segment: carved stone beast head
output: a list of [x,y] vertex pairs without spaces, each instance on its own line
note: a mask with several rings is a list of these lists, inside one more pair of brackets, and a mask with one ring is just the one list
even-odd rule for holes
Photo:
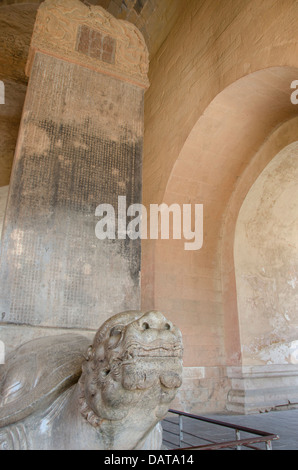
[[163,418],[167,412],[170,404],[182,382],[182,337],[180,331],[158,311],[152,311],[145,313],[137,311],[131,311],[118,314],[105,322],[96,334],[93,345],[89,350],[87,359],[82,368],[82,375],[79,382],[81,394],[80,398],[81,412],[86,419],[94,426],[99,426],[102,420],[121,420],[129,414],[144,412],[151,414],[156,422]]

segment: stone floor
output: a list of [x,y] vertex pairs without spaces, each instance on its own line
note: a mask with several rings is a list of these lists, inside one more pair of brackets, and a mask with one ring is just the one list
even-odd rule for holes
[[[205,415],[205,417],[233,424],[237,424],[244,427],[279,435],[279,439],[272,442],[272,446],[273,450],[298,450],[298,409],[292,409],[294,410],[276,411],[251,415],[231,415],[225,414]],[[184,434],[184,438],[187,443],[183,443],[183,447],[188,447],[187,444],[196,445],[201,445],[208,444],[207,440],[218,442],[235,440],[235,430],[183,417],[183,424],[184,430],[201,437],[200,439]],[[178,437],[168,432],[169,431],[176,433],[178,432],[178,426],[171,423],[177,423],[178,419],[175,415],[169,414],[166,419],[172,422],[163,421],[164,437],[164,446],[168,449],[179,448]],[[252,436],[251,435],[241,432],[241,439]],[[265,449],[265,445],[263,444],[254,444],[262,449]],[[166,440],[173,443],[171,446]]]

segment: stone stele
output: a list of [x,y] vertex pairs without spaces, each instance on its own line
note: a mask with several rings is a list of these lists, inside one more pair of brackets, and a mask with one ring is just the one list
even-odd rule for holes
[[40,338],[22,345],[9,356],[5,364],[0,366],[0,449],[43,450],[96,450],[133,449],[152,450],[161,448],[162,434],[160,422],[165,416],[182,380],[182,339],[180,331],[158,311],[127,311],[116,315],[107,320],[97,332],[92,345],[84,336],[70,334]]

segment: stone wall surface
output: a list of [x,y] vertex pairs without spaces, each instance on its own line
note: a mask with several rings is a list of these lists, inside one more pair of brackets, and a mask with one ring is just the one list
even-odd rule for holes
[[231,389],[228,393],[226,407],[229,411],[234,413],[249,414],[287,409],[291,409],[291,406],[296,407],[297,403],[298,367],[293,364],[268,364],[270,365],[254,366],[231,367],[226,370],[231,384]]
[[[151,85],[145,96],[144,185],[144,203],[148,205],[156,202],[204,203],[205,212],[204,245],[201,251],[186,254],[175,240],[168,245],[145,240],[142,253],[143,261],[142,282],[143,302],[145,306],[149,293],[155,300],[155,306],[171,313],[185,335],[186,363],[190,366],[207,362],[211,365],[226,360],[225,342],[231,346],[228,356],[228,362],[241,360],[239,338],[233,335],[237,328],[236,291],[231,295],[233,262],[221,258],[223,228],[229,200],[240,176],[261,145],[279,125],[297,114],[297,109],[290,102],[290,84],[296,75],[297,65],[297,32],[294,25],[295,2],[244,2],[240,1],[222,2],[190,1],[150,65],[149,77]],[[207,338],[207,333],[211,340],[205,354],[198,345],[200,337]],[[236,312],[226,322],[221,293],[226,290],[226,312]],[[181,290],[181,282],[186,288],[182,289],[183,305],[173,300],[173,293]],[[262,69],[269,73],[256,81],[248,79]],[[233,87],[216,106],[216,100],[229,86]],[[225,242],[233,243],[233,231]],[[227,279],[223,281],[222,272],[227,273]],[[217,335],[225,341],[219,345]],[[289,65],[293,69],[287,77]],[[175,271],[175,262],[180,264]],[[200,321],[197,312],[202,316]]]
[[237,222],[234,247],[238,306],[243,360],[243,364],[298,364],[298,242],[297,238],[298,228],[298,190],[297,186],[298,176],[297,158],[298,154],[298,146],[297,142],[283,149],[267,166],[251,188],[241,208]]
[[[291,83],[298,77],[297,46],[297,30],[294,19],[297,14],[297,4],[294,0],[280,1],[188,1],[168,37],[150,63],[149,77],[151,85],[145,96],[145,132],[144,141],[143,200],[147,207],[154,203],[204,203],[204,242],[202,250],[185,253],[182,241],[144,240],[142,252],[142,303],[147,307],[148,298],[154,299],[154,307],[164,310],[181,329],[184,337],[186,367],[215,367],[229,365],[240,366],[243,358],[239,323],[233,253],[236,220],[242,203],[248,190],[263,169],[275,155],[273,147],[279,150],[297,139],[297,108],[291,102]],[[274,144],[265,157],[258,152],[274,134]],[[201,411],[211,407],[210,399],[201,405]],[[227,399],[226,389],[222,387],[222,402]],[[219,391],[218,384],[214,381],[214,389]],[[197,387],[194,378],[193,391]]]

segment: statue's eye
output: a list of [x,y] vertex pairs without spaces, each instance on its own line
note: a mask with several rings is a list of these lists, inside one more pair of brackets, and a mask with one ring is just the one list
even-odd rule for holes
[[121,335],[122,331],[122,329],[121,328],[116,326],[117,327],[113,327],[110,332],[110,337],[115,336]]
[[101,370],[100,369],[99,376],[100,380],[105,380],[103,379],[107,378],[111,371],[109,368],[105,368]]
[[110,332],[110,336],[108,342],[108,348],[111,349],[115,348],[119,343],[121,341],[122,333],[122,327],[116,326],[112,328]]

